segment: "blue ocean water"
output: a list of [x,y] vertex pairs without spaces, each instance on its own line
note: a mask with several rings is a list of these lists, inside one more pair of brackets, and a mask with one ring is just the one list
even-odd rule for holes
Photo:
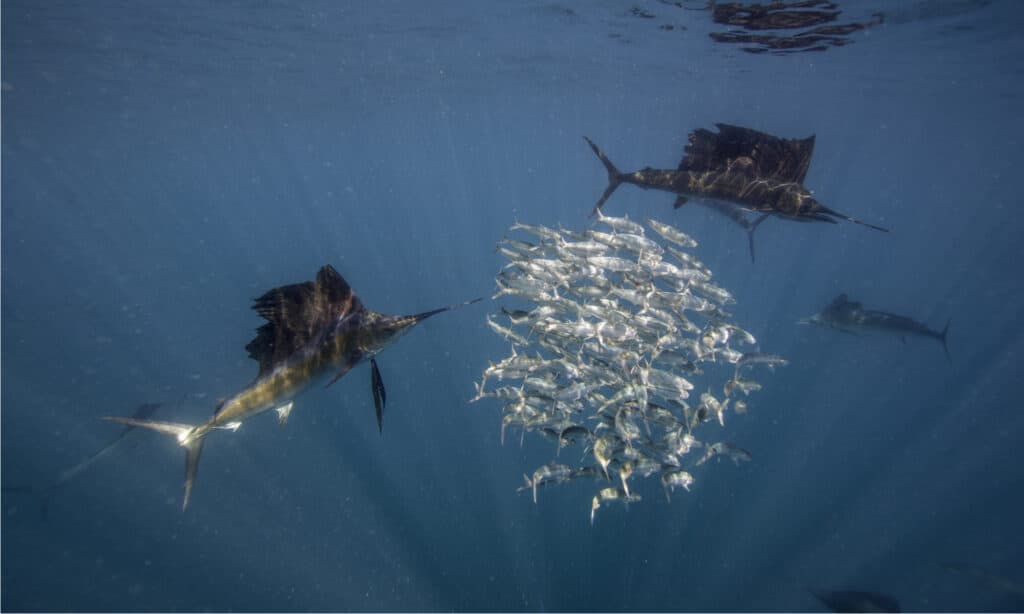
[[[700,3],[602,2],[178,2],[4,2],[2,8],[2,486],[39,489],[104,445],[120,428],[98,419],[159,401],[161,420],[196,423],[256,375],[244,348],[261,322],[249,302],[271,287],[312,279],[321,265],[333,264],[371,310],[413,313],[489,294],[503,261],[494,246],[515,220],[583,230],[607,177],[581,136],[593,138],[623,170],[676,167],[689,131],[724,121],[791,138],[818,135],[807,184],[829,207],[892,229],[888,235],[851,224],[799,224],[770,218],[757,232],[758,262],[749,261],[744,233],[702,206],[672,209],[672,195],[624,186],[608,201],[606,213],[672,222],[701,241],[696,253],[737,298],[733,318],[791,364],[761,378],[748,415],[729,415],[724,433],[754,454],[750,464],[708,463],[692,489],[666,502],[655,479],[635,482],[644,502],[605,510],[589,525],[590,484],[546,488],[537,504],[516,490],[526,472],[551,459],[551,445],[535,438],[499,440],[499,403],[468,403],[483,369],[509,349],[484,323],[490,300],[427,320],[379,357],[389,396],[382,435],[378,436],[366,364],[328,388],[308,391],[283,429],[268,414],[208,440],[190,508],[181,512],[182,453],[169,437],[140,431],[50,495],[45,519],[35,495],[7,490],[2,499],[2,609],[145,611],[246,610],[709,611],[822,609],[807,588],[872,590],[895,596],[908,611],[1004,610],[1024,608],[1022,379],[1021,166],[1024,161],[1024,11],[1015,1],[843,2],[844,22],[886,12],[885,23],[849,34],[850,44],[807,54],[753,54],[709,38],[722,29]],[[842,292],[873,307],[908,315],[939,329],[950,319],[950,363],[933,340],[880,335],[853,336],[795,324]],[[986,572],[950,572],[950,563]]]

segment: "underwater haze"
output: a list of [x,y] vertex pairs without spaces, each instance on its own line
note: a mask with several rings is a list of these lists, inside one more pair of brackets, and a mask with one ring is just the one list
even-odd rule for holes
[[[903,610],[1019,610],[1024,607],[1024,413],[1021,406],[1024,298],[1020,174],[1024,159],[1024,7],[1013,0],[809,3],[842,14],[807,36],[738,22],[719,23],[704,2],[617,1],[433,2],[14,2],[2,4],[2,609],[30,611],[437,611],[809,611],[823,608],[810,589],[871,591],[897,598]],[[731,318],[790,364],[765,373],[746,413],[701,427],[751,451],[751,463],[709,462],[668,503],[656,479],[634,481],[641,503],[604,507],[590,526],[591,484],[570,483],[522,493],[523,475],[552,460],[553,443],[513,431],[501,444],[501,403],[470,400],[483,370],[510,350],[486,325],[504,258],[494,249],[515,221],[582,231],[609,178],[583,137],[590,137],[624,171],[677,167],[690,131],[735,124],[787,138],[817,137],[806,185],[828,207],[889,230],[770,217],[757,228],[754,264],[742,229],[696,201],[674,210],[672,194],[623,184],[603,207],[604,214],[672,223],[701,243],[693,252],[736,299]],[[196,425],[254,378],[258,368],[244,350],[263,320],[250,306],[265,290],[314,279],[322,265],[333,265],[369,309],[389,314],[417,313],[483,296],[486,300],[424,321],[377,358],[388,391],[382,434],[377,431],[368,363],[300,395],[284,427],[270,413],[209,436],[188,509],[182,512],[182,450],[170,437],[139,429],[56,489],[47,486],[116,437],[123,426],[100,420],[160,402],[155,419]],[[948,359],[936,339],[800,325],[842,293],[870,308],[906,315],[940,332],[949,321]]]

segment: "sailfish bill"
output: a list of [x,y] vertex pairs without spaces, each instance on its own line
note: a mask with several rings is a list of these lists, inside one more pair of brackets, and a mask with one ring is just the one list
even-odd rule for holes
[[186,451],[186,468],[183,509],[189,504],[205,437],[214,430],[236,430],[245,419],[270,410],[276,410],[281,425],[286,422],[292,410],[294,399],[317,381],[329,380],[328,386],[368,357],[371,363],[371,388],[377,413],[378,427],[381,431],[386,392],[376,360],[377,355],[417,324],[433,315],[477,302],[479,298],[434,310],[407,316],[390,316],[366,309],[343,277],[328,264],[317,273],[316,280],[274,288],[256,299],[253,307],[267,322],[258,328],[256,336],[246,347],[250,357],[260,365],[256,379],[233,396],[218,404],[212,417],[205,422],[195,425],[120,417],[105,417],[110,421],[157,431],[172,436]]
[[[803,184],[811,161],[815,140],[813,135],[804,139],[787,139],[742,127],[718,123],[718,134],[702,128],[690,133],[683,157],[677,169],[657,169],[646,167],[638,171],[622,173],[590,138],[583,137],[607,171],[608,185],[590,215],[595,215],[621,184],[632,184],[644,189],[656,189],[678,195],[673,206],[679,209],[691,196],[729,203],[743,210],[773,215],[797,221],[814,221],[835,223],[838,218],[884,232],[888,230],[833,210],[816,200]],[[738,222],[734,214],[718,209],[745,227],[750,235],[760,222]]]

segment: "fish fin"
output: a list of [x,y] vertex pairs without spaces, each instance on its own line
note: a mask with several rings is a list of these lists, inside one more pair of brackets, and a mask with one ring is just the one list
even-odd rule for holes
[[[186,424],[145,420],[121,417],[108,417],[100,418],[109,421],[154,430],[174,437],[180,445],[186,448],[186,473],[184,489],[183,511],[187,508],[196,474],[205,434],[205,430],[196,438],[194,434],[197,429],[204,428]],[[190,440],[190,436],[195,438]]]
[[684,149],[685,154],[679,166],[680,171],[707,171],[727,168],[731,161],[741,157],[748,157],[753,161],[756,176],[775,179],[786,182],[803,183],[811,161],[815,140],[814,135],[804,139],[787,139],[751,129],[727,124],[717,123],[718,134],[705,129],[698,129],[688,135],[688,144]]
[[752,264],[755,262],[754,237],[754,233],[760,224],[770,216],[770,213],[765,213],[752,223],[749,229],[747,230],[749,250]]
[[253,309],[268,322],[257,329],[257,335],[246,347],[250,357],[259,363],[259,376],[263,376],[331,325],[346,316],[364,310],[363,305],[344,278],[331,265],[324,265],[317,274],[316,280],[282,286],[269,290],[254,301]]
[[185,446],[186,450],[184,495],[182,511],[186,510],[189,503],[196,476],[203,445],[205,439],[201,438],[191,442]]
[[595,215],[621,183],[623,175],[614,165],[597,145],[584,135],[584,138],[606,169],[608,176],[608,185],[603,194],[594,207],[591,213],[591,216]]
[[293,408],[293,402],[291,401],[286,404],[275,408],[275,412],[277,413],[278,417],[279,426],[284,426],[287,422],[289,418],[291,412]]
[[132,426],[145,428],[180,438],[194,429],[193,425],[178,423],[155,421],[124,417],[114,417],[106,416],[101,418],[102,420],[120,423]]
[[386,390],[375,358],[370,358],[371,370],[371,386],[379,432],[382,435],[382,428],[383,410],[386,404]]
[[670,493],[668,484],[663,480],[662,479],[662,483],[666,497],[667,503],[671,503]]
[[673,209],[679,209],[688,202],[688,197],[681,195],[677,195],[677,196],[673,204]]
[[951,320],[947,320],[947,322],[944,328],[938,337],[942,344],[948,363],[952,365],[951,356],[948,349],[947,341],[947,337],[951,322]]

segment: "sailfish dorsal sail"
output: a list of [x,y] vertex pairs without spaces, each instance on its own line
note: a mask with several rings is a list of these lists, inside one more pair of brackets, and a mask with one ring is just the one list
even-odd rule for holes
[[696,172],[721,171],[728,169],[733,162],[741,158],[748,158],[753,164],[753,175],[758,178],[770,178],[783,183],[789,182],[802,184],[809,168],[814,147],[815,135],[802,139],[786,139],[747,128],[719,123],[715,125],[720,130],[717,134],[705,129],[699,129],[690,133],[684,156],[679,165],[679,170]]
[[257,335],[246,347],[250,357],[259,362],[259,377],[264,375],[335,323],[341,318],[364,310],[363,305],[342,276],[331,265],[325,265],[319,271],[315,281],[281,286],[268,291],[254,301],[253,308],[268,322],[257,329]]

